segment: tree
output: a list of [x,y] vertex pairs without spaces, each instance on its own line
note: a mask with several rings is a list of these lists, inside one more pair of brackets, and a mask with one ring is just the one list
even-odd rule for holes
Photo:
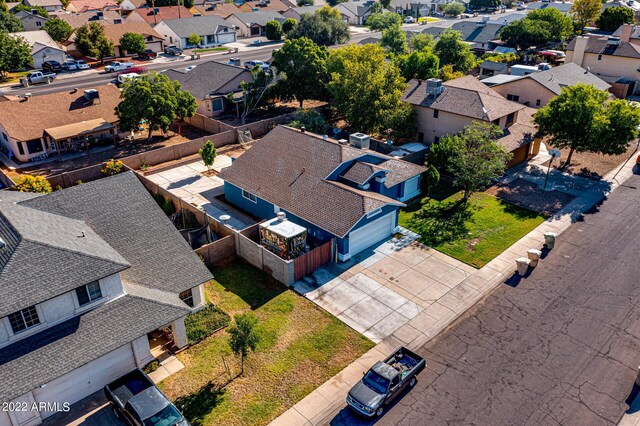
[[382,13],[385,10],[380,2],[374,2],[372,3],[369,9],[369,13],[372,14]]
[[502,1],[498,0],[470,0],[469,3],[469,7],[471,10],[490,9],[495,9],[499,7]]
[[348,23],[343,21],[339,11],[328,6],[324,6],[313,14],[303,14],[299,23],[296,29],[291,31],[287,38],[296,38],[307,37],[319,45],[328,46],[347,43],[350,39]]
[[429,165],[425,174],[425,178],[427,187],[427,189],[429,195],[432,191],[438,184],[440,180],[440,174],[436,168],[432,165]]
[[615,6],[613,7],[608,7],[602,11],[597,23],[599,29],[608,32],[615,32],[622,24],[632,24],[634,20],[634,14],[632,9],[621,6]]
[[453,2],[448,4],[443,7],[442,10],[445,15],[452,16],[456,16],[460,15],[465,12],[466,7],[464,4],[456,1]]
[[24,27],[22,23],[18,18],[11,14],[7,12],[0,12],[0,31],[9,32],[17,32],[24,31]]
[[288,18],[283,22],[282,26],[282,30],[285,35],[287,35],[296,29],[298,25],[298,21],[292,18]]
[[352,45],[332,50],[329,55],[328,68],[332,80],[326,85],[337,109],[346,116],[348,122],[352,128],[362,132],[375,133],[389,129],[396,131],[402,131],[404,127],[412,126],[414,117],[411,113],[411,107],[399,100],[407,86],[398,67],[393,63],[385,61],[385,52],[383,48],[375,44]]
[[564,14],[557,9],[553,8],[546,8],[532,11],[528,13],[526,19],[537,21],[547,22],[548,24],[547,31],[548,29],[552,41],[563,41],[571,37],[574,31],[573,23],[571,17]]
[[409,46],[412,51],[422,51],[426,48],[432,50],[435,48],[435,40],[432,34],[419,33],[412,36],[409,40]]
[[[122,101],[116,108],[116,113],[120,121],[119,127],[126,131],[136,131],[142,121],[146,120],[148,125],[148,139],[151,140],[153,131],[161,129],[164,133],[168,130],[169,126],[180,113],[191,117],[195,111],[196,99],[187,92],[180,94],[182,90],[180,84],[176,81],[171,82],[166,75],[151,72],[134,79],[129,79],[123,86],[121,97]],[[191,108],[186,107],[187,101],[190,102]]]
[[45,9],[41,6],[28,6],[24,4],[20,3],[18,4],[12,8],[12,13],[15,14],[19,12],[20,11],[25,11],[31,13],[34,9],[36,12],[36,14],[40,16],[45,18],[49,18],[49,14],[46,9]]
[[388,28],[395,27],[400,27],[402,24],[402,18],[399,14],[393,13],[372,13],[369,17],[366,22],[366,26],[370,28],[373,31],[381,31]]
[[43,29],[50,35],[52,39],[58,42],[62,42],[66,41],[73,32],[73,28],[65,21],[61,19],[49,19],[44,25]]
[[[313,4],[313,0],[296,0],[298,1],[296,3],[298,7],[307,6],[312,6]],[[293,18],[288,18],[291,19]]]
[[397,60],[397,64],[400,69],[403,76],[407,81],[413,78],[424,80],[438,76],[439,62],[439,58],[427,48],[421,51],[416,51],[408,55],[401,56]]
[[232,350],[237,356],[241,356],[241,376],[244,372],[245,359],[249,351],[255,352],[260,341],[260,336],[256,328],[258,320],[254,313],[249,311],[235,316],[234,320],[234,324],[229,327],[227,331],[230,337],[229,344]]
[[439,75],[441,80],[446,81],[453,80],[464,76],[464,73],[463,73],[459,71],[454,71],[452,65],[444,65],[440,70]]
[[299,109],[294,114],[293,120],[288,125],[295,128],[301,128],[303,127],[308,131],[318,134],[324,134],[327,129],[328,124],[323,115],[319,112],[313,109]]
[[575,0],[571,8],[570,13],[572,16],[575,23],[581,34],[583,34],[585,27],[590,23],[595,23],[600,14],[602,6],[601,0]]
[[211,140],[207,140],[202,148],[198,152],[201,157],[203,162],[207,167],[208,170],[210,171],[213,164],[217,155],[215,147]]
[[396,55],[400,55],[408,53],[408,48],[407,39],[405,33],[400,26],[393,26],[382,31],[381,44],[389,53]]
[[440,65],[452,65],[455,70],[463,72],[468,71],[474,67],[476,62],[475,57],[468,44],[462,41],[462,36],[460,32],[448,28],[440,36],[434,47],[434,52],[440,59]]
[[549,136],[553,147],[570,149],[565,166],[570,164],[574,151],[581,152],[593,152],[611,155],[621,154],[625,152],[630,141],[638,136],[637,126],[640,125],[640,108],[633,107],[626,100],[608,100],[609,92],[581,83],[563,88],[561,94],[553,99],[544,107],[538,110],[534,117],[534,122],[538,125],[539,133],[543,136]]
[[265,29],[267,39],[272,41],[276,41],[281,39],[282,35],[282,31],[280,23],[278,21],[272,20],[273,21],[268,21],[266,24],[266,31]]
[[552,38],[549,30],[550,26],[548,22],[542,21],[532,20],[525,18],[510,23],[500,30],[500,37],[502,41],[509,46],[521,49],[527,49],[533,46],[543,46],[550,42]]
[[481,60],[486,60],[491,62],[502,63],[510,63],[514,62],[518,59],[517,55],[511,52],[503,53],[487,52],[481,56]]
[[193,33],[189,35],[187,39],[187,43],[190,45],[195,46],[199,45],[203,40],[203,38],[199,35],[197,33]]
[[324,46],[319,46],[307,38],[303,37],[296,39],[287,39],[280,50],[273,52],[273,65],[281,75],[281,79],[277,83],[276,90],[280,97],[285,100],[297,99],[302,109],[304,100],[311,99],[325,99],[325,91],[324,86],[329,79],[327,68],[328,49]]
[[198,105],[196,99],[188,91],[178,90],[176,93],[177,106],[175,110],[176,119],[178,123],[178,134],[181,134],[181,125],[186,117],[192,117],[195,113],[197,109]]
[[[464,190],[463,201],[467,201],[473,192],[481,190],[490,185],[492,181],[503,174],[512,155],[496,139],[503,135],[503,131],[496,125],[484,122],[473,122],[465,127],[462,132],[454,136],[447,136],[442,140],[446,140],[445,144],[451,144],[451,157],[447,159],[447,172],[453,176],[453,184]],[[435,144],[434,148],[440,144]]]
[[380,0],[380,2],[384,9],[389,9],[389,8],[391,4],[391,0]]
[[85,56],[97,58],[102,62],[105,57],[114,56],[114,43],[108,39],[105,34],[103,25],[97,22],[93,22],[90,24],[85,24],[75,31],[75,38],[74,42],[78,50]]
[[327,0],[326,2],[329,6],[333,7],[340,3],[346,2],[349,0]]
[[145,37],[142,34],[128,32],[124,33],[120,39],[120,48],[130,54],[139,54],[145,51],[146,49]]
[[15,70],[22,70],[33,64],[33,59],[31,55],[31,49],[29,44],[22,36],[11,36],[4,32],[0,32],[0,77],[4,77],[7,72]]
[[42,193],[46,194],[51,192],[52,188],[49,182],[42,176],[38,175],[34,176],[35,175],[22,174],[16,184],[12,189],[16,191],[23,192]]
[[[270,92],[278,81],[275,73],[273,69],[268,73],[266,73],[257,66],[251,70],[253,78],[253,82],[241,82],[240,87],[242,91],[242,96],[243,110],[241,114],[241,118],[242,124],[246,124],[246,119],[260,104],[266,94]],[[234,102],[234,97],[232,93],[228,93],[228,100]]]

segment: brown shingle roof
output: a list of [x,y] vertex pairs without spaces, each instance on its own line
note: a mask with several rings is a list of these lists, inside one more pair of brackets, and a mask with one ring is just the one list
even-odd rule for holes
[[260,0],[256,1],[248,1],[244,3],[239,7],[240,11],[245,12],[251,12],[254,8],[260,10],[269,10],[279,12],[283,12],[289,9],[290,5],[286,4],[279,0],[270,0],[269,3],[265,3],[264,0]]
[[114,10],[104,10],[102,19],[99,18],[96,12],[72,13],[64,11],[50,15],[67,22],[72,28],[76,29],[85,24],[98,21],[102,21],[108,24],[113,24],[115,19],[119,19],[124,20],[118,12]]
[[481,82],[472,76],[466,76],[443,83],[443,92],[435,98],[426,94],[426,83],[420,80],[413,79],[409,82],[408,87],[403,95],[402,100],[413,105],[425,107],[439,110],[486,121],[491,121],[523,109],[525,106],[505,99],[496,92],[487,87]]
[[140,8],[131,12],[127,19],[133,14],[137,14],[149,24],[158,23],[163,20],[168,19],[189,18],[194,15],[184,6],[165,6],[163,7],[156,7],[157,11],[154,17],[153,8]]
[[19,141],[23,141],[41,138],[45,128],[54,128],[62,126],[101,118],[110,123],[118,122],[115,113],[115,107],[120,103],[120,90],[112,84],[102,85],[94,88],[100,92],[100,100],[89,105],[84,97],[82,89],[76,92],[68,91],[32,97],[27,100],[0,102],[0,122],[9,136]]
[[353,165],[346,170],[341,176],[341,177],[354,183],[358,185],[364,185],[366,182],[375,172],[385,170],[371,164],[365,162],[357,161],[352,164]]
[[[335,235],[342,237],[368,212],[387,204],[403,205],[402,203],[374,192],[358,190],[341,183],[325,180],[338,165],[346,160],[373,153],[348,146],[343,146],[332,140],[323,140],[322,137],[279,125],[234,162],[232,166],[222,171],[218,177],[232,184],[246,190]],[[401,160],[397,160],[375,153],[388,161],[406,163]],[[425,170],[422,166],[410,165],[419,173]]]
[[71,0],[69,4],[66,9],[71,11],[84,12],[92,10],[117,9],[120,8],[115,0]]
[[[614,56],[636,58],[640,58],[640,47],[630,42],[623,42],[621,41],[619,45],[607,45],[608,37],[602,37],[590,36],[588,39],[587,45],[585,49],[585,53],[600,54]],[[566,49],[568,51],[574,51],[577,38],[574,38],[569,44]]]
[[537,130],[533,122],[533,115],[538,111],[534,108],[527,107],[518,113],[518,121],[506,129],[504,135],[498,139],[499,143],[503,146],[510,152],[534,140]]
[[226,18],[231,15],[241,12],[241,11],[235,4],[231,3],[220,3],[206,7],[202,5],[195,6],[198,12],[204,16],[209,16],[213,15],[220,16]]
[[113,42],[115,46],[120,46],[120,39],[124,34],[128,32],[140,34],[146,37],[148,36],[152,36],[162,40],[164,37],[159,34],[146,22],[125,22],[121,24],[108,25],[103,25],[105,29],[105,36]]

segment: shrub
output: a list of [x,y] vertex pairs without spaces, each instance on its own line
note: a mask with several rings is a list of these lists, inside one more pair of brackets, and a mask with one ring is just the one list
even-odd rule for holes
[[104,168],[100,171],[107,176],[111,176],[119,173],[122,172],[124,165],[122,162],[123,161],[111,159],[106,162],[105,161]]
[[44,193],[48,193],[52,192],[52,188],[50,184],[44,177],[40,176],[26,175],[22,175],[17,183],[12,189],[21,192]]
[[298,109],[295,113],[293,119],[288,125],[295,128],[300,128],[305,127],[305,129],[311,132],[319,134],[324,134],[327,129],[328,124],[321,113],[313,109]]
[[157,203],[161,208],[167,216],[169,216],[173,215],[176,211],[175,205],[173,203],[171,199],[165,197],[158,193],[153,196]]
[[149,374],[155,371],[159,368],[160,364],[160,362],[158,359],[154,359],[145,366],[144,369],[143,369],[146,374]]
[[277,21],[273,20],[266,23],[265,31],[266,33],[266,37],[268,40],[275,41],[280,40],[282,36],[282,31],[281,24]]
[[228,325],[230,321],[229,315],[215,306],[213,305],[207,305],[205,308],[195,313],[190,314],[185,318],[185,322],[188,344],[191,345],[207,337],[215,331]]
[[297,28],[298,24],[297,20],[296,20],[292,18],[288,18],[283,22],[282,26],[282,30],[284,34],[288,34],[289,33]]

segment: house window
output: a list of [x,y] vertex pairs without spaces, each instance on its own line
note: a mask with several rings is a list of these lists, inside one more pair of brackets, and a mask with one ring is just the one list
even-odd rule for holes
[[78,301],[80,306],[83,306],[102,298],[101,288],[98,281],[95,281],[86,285],[76,288],[76,293]]
[[35,306],[31,306],[9,315],[8,316],[9,320],[14,334],[33,327],[40,324],[37,311]]
[[536,107],[542,106],[541,105],[541,101],[542,100],[538,99],[536,101]]
[[242,190],[242,196],[247,199],[254,203],[257,203],[257,199],[255,195],[245,190]]
[[192,307],[194,306],[193,299],[193,294],[192,289],[189,289],[184,291],[179,294],[179,297],[187,306]]
[[602,60],[602,54],[599,54],[597,59],[598,61]]
[[507,116],[507,124],[513,123],[515,114],[513,113],[512,113]]
[[499,126],[500,124],[500,120],[499,118],[493,121],[493,123],[494,125]]
[[439,116],[439,110],[434,110],[433,114],[433,118],[436,118],[436,120]]
[[207,34],[206,39],[207,44],[214,44],[215,42],[215,35],[208,35]]
[[27,142],[27,149],[30,155],[31,154],[38,153],[43,151],[44,150],[42,144],[40,140],[32,140]]
[[519,100],[519,96],[517,95],[507,94],[507,100],[514,101],[514,102],[518,102]]
[[25,154],[24,149],[22,143],[23,142],[17,142],[18,151],[20,155],[24,155]]
[[221,98],[217,98],[212,100],[212,108],[214,112],[222,111],[224,110],[224,106],[223,99]]
[[436,144],[440,142],[440,137],[436,136],[434,138],[434,143],[436,143]]
[[40,21],[36,21],[36,25],[37,27],[41,27],[42,26],[42,22]]

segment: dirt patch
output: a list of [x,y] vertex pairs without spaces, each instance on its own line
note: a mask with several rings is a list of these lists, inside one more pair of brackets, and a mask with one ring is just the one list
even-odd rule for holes
[[466,247],[467,250],[469,251],[473,251],[475,247],[481,240],[481,238],[474,238],[469,241]]
[[[569,149],[561,149],[561,154],[560,161],[555,161],[551,166],[570,174],[583,177],[594,180],[598,180],[617,167],[636,153],[636,143],[630,145],[625,153],[620,155],[606,155],[586,152],[582,153],[574,152],[571,162],[572,164],[566,167],[564,165],[569,153]],[[544,167],[548,166],[548,162],[543,164]],[[634,158],[629,161],[635,161]]]
[[509,203],[548,215],[552,215],[556,213],[576,197],[559,191],[544,191],[537,185],[522,179],[517,179],[508,184],[499,184],[491,187],[485,192]]
[[218,173],[216,170],[212,169],[202,172],[202,174],[203,176],[212,177],[217,175]]

